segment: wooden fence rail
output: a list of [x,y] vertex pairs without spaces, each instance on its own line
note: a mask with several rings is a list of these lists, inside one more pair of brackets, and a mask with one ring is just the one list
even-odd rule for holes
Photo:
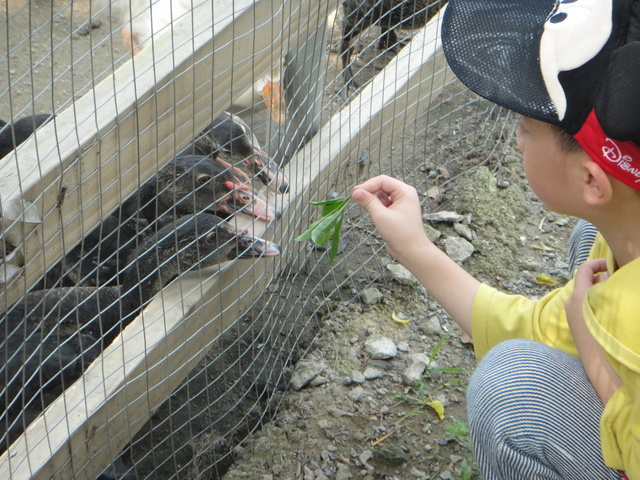
[[[212,29],[211,6],[198,6],[190,17],[181,20],[172,34],[154,39],[154,48],[144,50],[75,104],[75,110],[61,112],[54,123],[45,125],[34,138],[18,149],[19,169],[15,170],[16,160],[10,155],[0,167],[0,197],[3,203],[16,198],[36,204],[42,223],[26,236],[23,252],[25,263],[23,274],[3,291],[5,306],[14,303],[62,256],[64,245],[72,245],[165,163],[217,114],[226,108],[233,80],[248,84],[271,70],[271,56],[254,57],[252,53],[298,41],[297,36],[314,29],[336,5],[338,1],[294,0],[282,2],[275,11],[272,1],[214,0],[214,12],[222,12]],[[96,478],[208,351],[214,341],[243,313],[274,274],[278,263],[263,260],[232,263],[186,274],[163,291],[102,355],[91,365],[83,377],[60,396],[0,458],[0,476],[13,479]],[[440,47],[438,14],[348,106],[333,116],[287,166],[292,190],[283,200],[283,217],[278,228],[255,232],[283,244],[282,263],[291,262],[301,249],[293,240],[309,212],[305,201],[325,195],[331,179],[357,150],[363,139],[375,135],[379,150],[370,152],[372,156],[388,155],[395,131],[418,112],[426,110],[446,83],[447,71]],[[118,158],[119,169],[103,163],[108,158]],[[167,51],[174,44],[173,54],[162,57],[157,53]],[[256,26],[255,18],[272,20]],[[82,119],[77,112],[92,112]],[[64,224],[64,243],[59,232]]]

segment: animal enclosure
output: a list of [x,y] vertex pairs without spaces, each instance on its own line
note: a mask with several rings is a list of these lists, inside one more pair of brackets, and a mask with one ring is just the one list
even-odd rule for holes
[[[383,245],[357,207],[347,209],[338,257],[330,264],[325,246],[294,241],[320,214],[308,201],[347,195],[351,186],[381,172],[402,178],[423,193],[424,209],[435,209],[446,186],[472,167],[499,161],[502,142],[512,135],[508,116],[465,92],[447,69],[438,38],[443,2],[400,2],[413,23],[390,14],[374,17],[346,12],[338,1],[298,0],[125,1],[8,0],[0,25],[0,133],[5,150],[0,161],[3,254],[2,279],[2,393],[0,473],[6,478],[222,478],[234,460],[234,449],[273,418],[288,388],[292,366],[311,350],[328,301],[358,302],[359,292],[380,278]],[[345,17],[362,26],[345,31]],[[362,1],[360,8],[379,8]]]

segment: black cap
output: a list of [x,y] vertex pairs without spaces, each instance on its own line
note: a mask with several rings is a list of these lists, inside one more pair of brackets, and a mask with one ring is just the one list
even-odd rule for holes
[[450,0],[445,10],[441,32],[444,52],[451,69],[461,81],[476,93],[498,104],[525,116],[560,126],[570,134],[576,135],[593,109],[604,131],[615,140],[640,140],[640,75],[639,0]]

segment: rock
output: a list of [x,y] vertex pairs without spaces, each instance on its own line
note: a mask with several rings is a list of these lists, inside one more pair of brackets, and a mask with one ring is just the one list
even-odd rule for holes
[[425,233],[427,237],[431,242],[435,242],[437,240],[441,237],[442,233],[428,224],[424,223],[423,226]]
[[307,466],[303,466],[303,480],[315,480],[315,475],[312,470],[308,467]]
[[317,387],[325,384],[329,382],[329,380],[326,376],[318,375],[309,382],[310,387]]
[[398,466],[405,462],[406,458],[406,453],[402,449],[397,446],[393,445],[377,444],[374,451],[374,456],[376,460],[384,464],[391,466]]
[[361,372],[357,371],[353,371],[351,375],[352,382],[357,384],[361,384],[365,382],[365,375]]
[[348,480],[352,478],[352,476],[350,473],[349,468],[347,465],[340,463],[337,464],[337,469],[335,477],[336,480]]
[[364,351],[373,359],[386,359],[395,358],[397,355],[397,348],[394,342],[390,339],[381,335],[373,335],[367,339],[364,344]]
[[429,370],[429,374],[430,378],[436,381],[438,381],[442,379],[442,371],[437,370],[441,368],[439,364],[434,360],[433,359],[429,365],[428,363]]
[[446,252],[450,258],[457,262],[463,262],[471,256],[475,250],[472,244],[466,240],[460,237],[448,237],[444,242]]
[[372,305],[376,304],[380,302],[384,296],[377,288],[373,287],[364,290],[360,293],[360,297],[363,303],[367,305]]
[[408,342],[404,341],[397,343],[397,347],[400,352],[406,353],[410,351],[410,347]]
[[440,322],[439,318],[437,316],[433,316],[428,319],[423,328],[424,335],[434,336],[435,335],[441,335],[443,331]]
[[409,356],[409,364],[405,369],[403,373],[403,380],[406,385],[413,385],[417,381],[421,380],[426,369],[429,364],[429,357],[425,354],[414,354]]
[[358,455],[358,460],[362,463],[360,464],[365,465],[373,456],[373,452],[370,450],[364,450],[363,452]]
[[385,374],[384,372],[376,368],[372,367],[367,367],[364,372],[364,377],[366,380],[370,380],[380,378],[384,376]]
[[326,430],[332,427],[333,426],[331,422],[325,419],[320,419],[322,420],[318,420],[317,424],[319,428]]
[[393,278],[397,281],[402,284],[413,286],[419,285],[418,280],[403,266],[399,264],[391,263],[386,266],[386,267],[389,272],[391,272]]
[[454,480],[454,478],[450,470],[446,470],[442,472],[441,472],[439,476],[437,477],[441,480]]
[[430,476],[425,472],[420,470],[414,467],[413,467],[410,472],[410,475],[419,479],[429,478],[428,477]]
[[350,399],[354,402],[357,402],[361,400],[365,393],[365,389],[359,386],[354,388],[350,391],[348,395]]
[[463,221],[464,216],[455,212],[449,211],[442,211],[423,215],[423,220],[427,222],[435,222],[454,223]]
[[463,223],[455,223],[453,226],[454,230],[462,237],[470,242],[474,240],[475,236],[475,234],[468,225],[466,225]]
[[308,361],[300,361],[296,366],[295,370],[292,375],[290,380],[291,388],[296,391],[300,390],[326,369],[326,365],[324,363]]
[[[440,401],[444,408],[451,406],[450,402],[444,392],[436,397],[436,400]],[[436,368],[434,367],[433,367],[433,363],[431,368]]]
[[366,363],[367,366],[370,367],[376,368],[383,371],[388,371],[393,370],[393,365],[390,361],[386,360],[368,359]]

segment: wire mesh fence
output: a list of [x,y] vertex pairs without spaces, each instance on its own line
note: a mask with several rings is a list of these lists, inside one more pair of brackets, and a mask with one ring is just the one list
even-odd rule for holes
[[324,246],[294,241],[319,214],[307,201],[346,195],[352,185],[380,172],[402,178],[423,193],[425,211],[437,207],[440,190],[475,166],[498,164],[504,155],[501,145],[512,136],[510,117],[464,90],[448,71],[437,38],[442,1],[249,1],[31,1],[7,0],[0,26],[1,185],[3,242],[1,416],[0,471],[12,478],[221,478],[233,462],[235,448],[272,418],[286,394],[291,366],[310,351],[328,301],[357,302],[360,290],[380,278],[385,250],[370,222],[355,206],[347,209],[339,254],[331,264]]

